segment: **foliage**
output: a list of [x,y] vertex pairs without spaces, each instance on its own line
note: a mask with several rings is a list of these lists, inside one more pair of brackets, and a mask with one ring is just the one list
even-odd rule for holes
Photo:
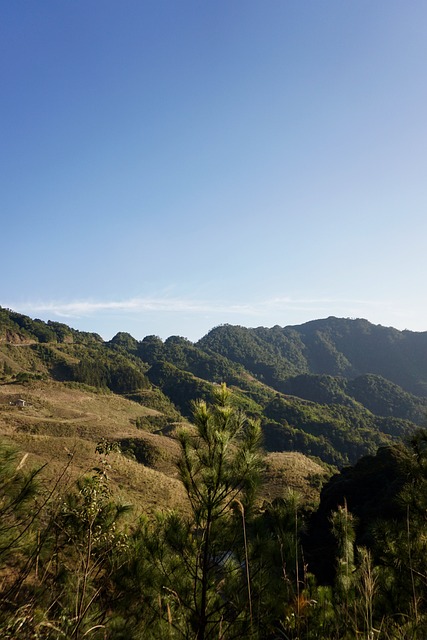
[[119,332],[111,339],[110,344],[123,350],[132,353],[136,352],[138,348],[138,341],[134,338],[127,332]]
[[43,582],[44,586],[49,585],[50,611],[55,614],[55,626],[59,627],[66,638],[84,638],[89,632],[93,637],[96,630],[104,629],[106,612],[108,604],[108,579],[115,567],[115,557],[126,547],[127,541],[126,535],[118,529],[118,522],[129,508],[111,501],[105,469],[101,467],[90,476],[82,478],[77,484],[77,490],[67,494],[53,516],[52,545],[51,553],[57,560],[54,564],[48,563],[41,565],[45,572]]
[[427,399],[418,397],[405,391],[397,385],[379,375],[367,374],[348,380],[341,376],[304,374],[288,378],[281,386],[281,392],[322,404],[340,404],[360,411],[364,407],[377,416],[393,417],[410,420],[421,425],[425,423],[427,411]]
[[41,469],[36,469],[26,473],[23,469],[27,455],[21,456],[20,460],[16,451],[3,443],[0,443],[0,563],[3,564],[12,555],[18,553],[28,542],[28,532],[33,522],[33,515],[30,508],[36,492],[36,479]]
[[361,374],[375,374],[391,381],[412,394],[427,396],[427,333],[417,333],[374,325],[363,319],[351,320],[331,317],[326,319],[309,322],[299,326],[247,329],[239,326],[223,325],[212,330],[196,344],[200,348],[209,349],[243,365],[246,369],[278,391],[284,391],[283,384],[290,377],[302,374],[323,374],[351,379]]
[[103,354],[87,351],[77,364],[72,364],[68,366],[69,375],[72,380],[97,387],[103,387],[108,388],[116,393],[131,393],[148,387],[149,383],[141,368],[134,364],[124,357],[117,353],[113,358],[111,353]]
[[[48,500],[33,492],[33,505],[27,510],[24,529],[4,548],[15,564],[21,565],[19,573],[31,578],[26,582],[16,579],[11,587],[3,580],[0,603],[3,605],[0,614],[3,618],[4,637],[10,640],[67,638],[78,640],[88,637],[104,639],[109,598],[109,576],[117,567],[117,559],[126,545],[126,535],[118,529],[117,523],[129,507],[112,502],[109,491],[106,456],[111,448],[107,443],[100,443],[97,449],[100,454],[100,466],[94,469],[92,474],[81,478],[77,484],[76,490],[67,491],[64,495],[53,490],[48,493]],[[24,490],[19,482],[14,502],[18,513],[29,499],[30,482],[26,480]],[[8,469],[8,485],[18,476],[18,472]],[[18,549],[16,545],[23,537],[26,533],[27,545]],[[54,490],[64,476],[63,472],[55,485]],[[9,532],[17,528],[8,526]]]
[[[260,422],[247,418],[233,401],[234,395],[223,385],[214,388],[212,403],[202,399],[193,404],[192,424],[180,432],[179,476],[188,496],[188,513],[160,512],[151,522],[144,518],[130,525],[124,519],[130,509],[112,497],[110,489],[108,453],[120,456],[116,443],[101,441],[97,447],[98,465],[69,488],[63,472],[50,490],[37,487],[38,470],[22,472],[26,460],[4,445],[0,450],[0,626],[4,640],[84,640],[127,640],[235,638],[307,640],[350,640],[356,637],[423,640],[427,621],[427,576],[425,571],[427,516],[427,432],[419,429],[408,442],[390,445],[334,475],[323,489],[319,508],[304,506],[298,495],[289,491],[271,503],[257,502],[258,477],[262,467]],[[333,567],[333,572],[326,576],[319,559]]]
[[196,638],[200,640],[221,637],[251,637],[251,620],[250,612],[249,551],[245,541],[246,523],[250,518],[260,465],[259,443],[260,433],[259,424],[248,419],[232,405],[229,391],[223,386],[216,389],[213,405],[201,400],[193,404],[193,426],[181,431],[179,437],[181,452],[179,473],[187,493],[191,508],[188,516],[172,512],[160,514],[150,527],[143,522],[133,535],[127,563],[117,577],[121,588],[136,593],[141,606],[137,607],[126,598],[125,604],[130,620],[129,626],[123,619],[123,633],[130,634],[138,632],[144,637]]
[[152,418],[146,419],[152,424],[158,425],[160,427],[171,422],[182,420],[182,417],[180,413],[173,404],[167,395],[161,391],[161,389],[155,386],[151,386],[151,387],[140,389],[136,392],[126,394],[127,398],[143,405],[148,408],[153,409],[159,412],[159,415]]
[[192,412],[192,406],[193,398],[197,397],[207,399],[211,399],[213,386],[187,372],[182,371],[168,363],[159,363],[151,367],[147,375],[150,381],[160,389],[173,403],[183,415],[190,417]]
[[[245,587],[245,573],[238,561],[239,553],[236,542],[234,505],[241,514],[245,525],[245,518],[252,508],[261,462],[259,451],[261,432],[259,423],[247,419],[230,404],[230,395],[224,384],[215,393],[215,404],[209,407],[203,399],[194,405],[193,416],[195,431],[183,430],[179,436],[182,454],[179,466],[180,476],[188,495],[191,506],[192,519],[190,529],[186,528],[185,543],[180,549],[180,554],[185,558],[191,582],[191,600],[186,604],[191,615],[190,626],[195,637],[199,640],[217,637],[219,629],[236,626],[250,634],[247,625],[253,622],[242,619],[243,614],[238,602]],[[248,606],[251,613],[251,600],[248,592]]]
[[373,413],[382,416],[393,416],[412,421],[421,425],[425,424],[427,413],[427,399],[418,397],[405,391],[400,387],[381,376],[377,376],[370,374],[365,374],[347,382],[346,387],[346,392]]
[[161,456],[160,450],[146,441],[140,438],[122,438],[119,443],[122,453],[127,456],[138,461],[138,462],[151,467]]
[[340,466],[357,461],[360,457],[369,453],[374,453],[378,446],[387,444],[394,438],[405,436],[411,433],[414,427],[411,423],[393,418],[379,418],[364,410],[342,405],[322,405],[276,394],[275,398],[264,407],[264,415],[270,420],[264,420],[265,446],[270,450],[299,450],[319,457],[326,462]]
[[[249,415],[261,419],[266,449],[272,450],[297,450],[341,467],[375,451],[377,447],[410,434],[414,429],[413,421],[423,425],[427,400],[413,395],[395,383],[399,382],[422,394],[427,376],[427,366],[422,357],[425,336],[375,326],[363,320],[354,321],[332,318],[299,326],[249,329],[227,325],[217,327],[196,344],[176,335],[163,341],[156,336],[148,336],[140,341],[121,331],[110,342],[103,342],[99,336],[76,331],[61,323],[37,320],[0,308],[0,335],[6,343],[0,346],[5,381],[20,383],[52,378],[59,381],[77,383],[123,395],[149,408],[154,408],[165,415],[151,424],[148,419],[143,422],[146,429],[167,427],[173,421],[191,417],[193,398],[198,397],[210,402],[214,385],[224,381],[232,388],[241,408]],[[11,344],[20,344],[23,348],[11,350]]]
[[18,343],[28,341],[33,341],[42,343],[59,342],[76,342],[84,344],[97,343],[102,342],[102,338],[98,334],[78,331],[71,328],[64,324],[50,321],[46,323],[39,319],[32,319],[22,314],[6,309],[0,307],[0,335],[7,332],[14,336],[14,340]]

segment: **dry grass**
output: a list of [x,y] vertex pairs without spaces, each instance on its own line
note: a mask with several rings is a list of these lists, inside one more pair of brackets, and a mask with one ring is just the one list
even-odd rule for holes
[[265,462],[266,466],[262,490],[262,494],[266,499],[271,500],[275,498],[283,497],[285,490],[289,488],[300,493],[303,498],[310,502],[318,501],[321,484],[328,475],[324,468],[318,463],[301,453],[295,452],[274,452],[267,454]]
[[[45,464],[44,477],[51,483],[73,459],[66,473],[69,484],[99,464],[100,456],[95,451],[97,443],[103,439],[114,441],[125,439],[143,440],[161,454],[155,456],[154,468],[149,468],[121,454],[111,454],[108,459],[110,466],[111,486],[114,494],[125,502],[134,504],[137,511],[151,512],[163,508],[186,508],[186,496],[181,484],[178,480],[175,463],[178,453],[178,446],[175,440],[162,435],[144,432],[136,428],[135,420],[141,416],[158,415],[156,411],[115,395],[94,393],[51,382],[34,382],[29,385],[0,385],[0,435],[23,453],[29,454],[25,464],[30,467]],[[20,408],[13,404],[19,398],[26,400],[26,407]]]
[[[134,504],[137,512],[152,513],[157,510],[175,508],[187,510],[188,505],[184,489],[178,478],[176,463],[179,456],[179,446],[174,436],[174,427],[170,426],[161,432],[151,433],[135,427],[138,418],[160,415],[157,411],[111,393],[101,393],[52,381],[33,381],[24,385],[14,384],[0,384],[0,436],[28,455],[25,463],[28,467],[46,464],[43,474],[47,482],[53,482],[68,464],[65,483],[71,484],[80,476],[88,472],[99,464],[100,458],[95,449],[100,440],[119,441],[147,452],[147,460],[142,464],[124,454],[114,453],[109,456],[112,493],[124,502]],[[320,479],[324,474],[324,468],[300,453],[269,453],[266,458],[266,469],[261,491],[263,499],[271,500],[284,494],[287,486],[296,490],[309,500],[318,498]],[[27,403],[22,409],[14,404],[19,397]]]

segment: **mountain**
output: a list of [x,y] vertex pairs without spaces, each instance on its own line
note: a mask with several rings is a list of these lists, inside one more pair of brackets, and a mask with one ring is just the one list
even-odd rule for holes
[[249,329],[227,325],[216,327],[197,343],[199,347],[212,350],[242,365],[274,388],[281,390],[283,382],[293,376],[303,374],[322,374],[350,379],[366,374],[375,374],[388,380],[417,396],[427,397],[427,332],[399,331],[395,329],[372,324],[363,319],[343,319],[331,317],[323,320],[316,320],[298,326]]
[[[175,335],[164,341],[154,335],[138,340],[123,331],[106,343],[97,333],[80,332],[62,324],[34,319],[0,308],[0,439],[2,499],[2,626],[8,638],[47,637],[59,632],[65,637],[127,637],[144,637],[189,636],[199,571],[209,538],[209,599],[227,607],[224,611],[237,624],[252,604],[260,637],[330,638],[368,636],[367,618],[388,637],[413,637],[425,628],[425,556],[427,432],[417,428],[426,415],[424,335],[376,327],[364,321],[329,319],[297,327],[271,328],[217,327],[196,344]],[[261,424],[264,455],[258,455],[258,423],[246,421],[246,436],[240,441],[227,426],[231,415],[233,428],[241,422],[233,407],[217,405],[214,424],[200,404],[195,425],[190,425],[196,399],[211,400],[224,380],[235,405]],[[244,498],[242,474],[252,462],[260,472],[260,486],[253,503]],[[245,626],[236,626],[233,637],[253,636],[251,613]],[[86,579],[88,607],[80,610],[78,596]],[[233,463],[217,455],[218,451],[230,452]],[[210,503],[219,519],[207,519]],[[414,602],[423,615],[414,621]],[[252,491],[256,473],[246,485]]]
[[62,389],[78,389],[87,393],[112,394],[135,406],[142,407],[141,414],[134,418],[133,431],[122,436],[128,449],[141,456],[145,446],[132,441],[146,433],[171,434],[177,423],[191,419],[192,403],[199,398],[210,399],[215,385],[224,382],[232,389],[236,404],[249,415],[261,419],[266,452],[300,452],[337,467],[353,464],[363,455],[375,453],[378,447],[409,436],[417,425],[423,424],[427,410],[427,333],[416,333],[373,325],[367,321],[332,318],[310,322],[299,326],[250,329],[238,326],[225,325],[214,328],[196,344],[176,335],[164,341],[154,335],[138,340],[123,331],[106,343],[97,333],[80,332],[61,323],[33,319],[0,307],[0,384],[17,392],[20,384],[33,388],[39,384],[60,385]]

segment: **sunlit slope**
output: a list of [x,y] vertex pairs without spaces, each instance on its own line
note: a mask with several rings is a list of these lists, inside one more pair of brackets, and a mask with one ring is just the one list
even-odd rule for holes
[[[213,388],[224,381],[232,390],[235,404],[249,415],[261,421],[266,452],[299,452],[340,467],[355,463],[362,455],[375,453],[378,447],[411,435],[416,424],[423,424],[427,403],[427,399],[404,389],[384,375],[390,363],[401,364],[401,377],[418,381],[420,389],[425,378],[423,342],[426,334],[414,334],[376,326],[362,320],[354,321],[330,318],[297,327],[248,329],[226,325],[215,328],[196,345],[176,335],[164,341],[153,335],[139,341],[122,331],[107,343],[96,333],[80,332],[60,323],[37,320],[0,308],[0,383],[15,389],[14,393],[19,395],[18,385],[24,385],[22,392],[39,383],[61,385],[63,389],[85,392],[109,398],[108,406],[113,407],[113,400],[130,403],[135,414],[124,426],[118,419],[100,421],[95,413],[91,425],[91,442],[103,437],[119,439],[128,456],[134,455],[152,466],[154,457],[144,453],[144,446],[133,443],[134,434],[140,438],[171,436],[177,424],[191,419],[194,401],[200,398],[211,401]],[[89,418],[78,421],[75,414],[60,420],[35,417],[25,428],[36,437],[39,424],[54,437],[87,437]],[[411,366],[410,356],[416,342],[418,351]],[[372,371],[364,371],[362,365],[371,367]]]

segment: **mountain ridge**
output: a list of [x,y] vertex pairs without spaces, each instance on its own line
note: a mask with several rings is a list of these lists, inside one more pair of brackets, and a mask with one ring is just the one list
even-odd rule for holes
[[105,341],[96,333],[81,332],[61,323],[33,319],[0,307],[0,384],[25,383],[51,379],[58,383],[116,394],[157,412],[155,417],[146,413],[138,423],[143,430],[169,432],[173,423],[191,419],[192,403],[199,398],[210,401],[215,385],[225,382],[232,391],[236,404],[249,415],[261,421],[266,451],[293,451],[316,457],[326,463],[340,467],[356,462],[361,455],[374,454],[378,447],[409,436],[425,419],[427,406],[427,333],[405,332],[372,324],[363,319],[353,320],[332,317],[292,326],[252,329],[234,325],[219,325],[195,343],[179,336],[171,336],[164,341],[153,335],[138,340],[126,332],[118,332],[110,341]]
[[400,331],[391,327],[375,325],[364,319],[347,319],[331,316],[325,319],[309,321],[303,324],[281,327],[247,329],[230,325],[224,325],[214,328],[196,344],[216,349],[225,356],[228,350],[236,360],[247,366],[255,366],[261,375],[269,377],[270,382],[278,382],[283,378],[304,373],[338,375],[348,378],[370,373],[382,376],[401,386],[406,390],[417,395],[427,396],[427,332]]

